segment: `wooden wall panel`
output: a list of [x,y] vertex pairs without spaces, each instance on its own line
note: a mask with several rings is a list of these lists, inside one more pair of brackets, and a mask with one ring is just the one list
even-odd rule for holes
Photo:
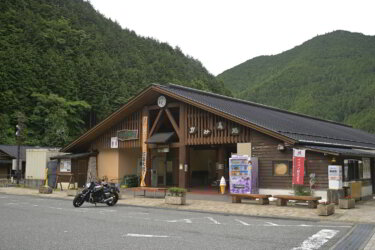
[[[291,148],[281,151],[277,150],[277,145],[284,142],[253,130],[251,132],[252,156],[258,157],[259,163],[259,184],[260,188],[269,188],[292,189],[292,176],[273,176],[273,161],[284,160],[292,161],[293,153]],[[321,153],[317,153],[309,151],[306,151],[306,160],[307,174],[304,179],[305,186],[309,185],[309,173],[316,173],[317,181],[316,185],[317,189],[324,189],[328,188],[328,168],[330,157],[325,156]]]
[[[250,142],[250,128],[248,128],[221,117],[189,105],[188,104],[186,110],[187,114],[186,141],[187,145],[202,145],[225,144],[229,144],[245,142]],[[222,121],[225,125],[225,130],[220,130],[216,129],[216,125],[218,121]],[[233,127],[238,127],[241,131],[239,135],[231,135],[230,132]],[[193,126],[197,127],[198,131],[194,134],[189,134],[189,128]],[[212,133],[208,136],[203,135],[204,129],[210,129]]]
[[110,146],[111,141],[111,137],[117,137],[117,131],[126,129],[131,130],[138,130],[138,139],[136,140],[119,141],[118,144],[119,148],[140,148],[140,144],[141,112],[135,112],[130,115],[109,129],[103,134],[96,138],[93,142],[91,146],[92,149],[109,149],[111,145]]

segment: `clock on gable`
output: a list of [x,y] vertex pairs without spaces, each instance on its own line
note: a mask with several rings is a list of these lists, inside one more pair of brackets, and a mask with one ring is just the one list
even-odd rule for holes
[[165,96],[159,96],[157,100],[157,105],[161,108],[165,107],[166,105],[166,100]]

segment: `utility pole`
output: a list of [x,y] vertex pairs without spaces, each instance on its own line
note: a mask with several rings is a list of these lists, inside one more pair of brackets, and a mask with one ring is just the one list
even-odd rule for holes
[[16,176],[16,183],[19,184],[20,180],[20,174],[22,171],[22,162],[20,167],[20,142],[21,128],[17,123],[16,127],[16,131],[17,145],[17,159]]

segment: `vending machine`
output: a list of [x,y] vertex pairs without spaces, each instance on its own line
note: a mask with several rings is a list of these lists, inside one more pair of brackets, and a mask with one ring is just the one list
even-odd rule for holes
[[229,160],[229,167],[230,189],[230,193],[237,194],[255,194],[259,193],[258,176],[258,159],[255,157],[250,157],[246,155],[233,155]]

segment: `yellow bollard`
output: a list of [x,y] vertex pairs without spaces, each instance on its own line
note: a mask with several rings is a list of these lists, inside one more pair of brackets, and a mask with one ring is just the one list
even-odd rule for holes
[[48,187],[48,170],[46,167],[45,172],[45,179],[44,177],[45,181],[45,185],[43,186]]

